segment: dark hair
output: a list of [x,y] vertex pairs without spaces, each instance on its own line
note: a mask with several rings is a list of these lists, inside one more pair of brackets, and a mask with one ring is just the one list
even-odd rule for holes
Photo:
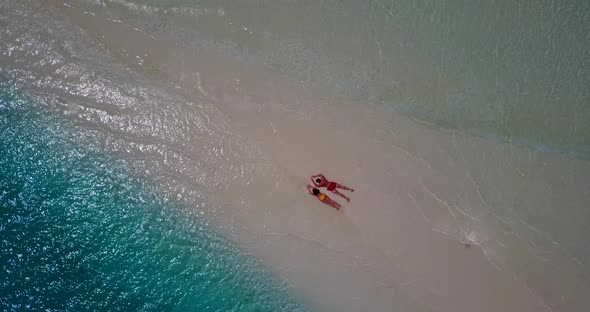
[[320,192],[319,189],[315,188],[313,188],[313,191],[312,189],[313,194],[317,196]]
[[320,178],[316,178],[315,182],[316,181],[318,183],[322,182],[321,181],[321,179]]

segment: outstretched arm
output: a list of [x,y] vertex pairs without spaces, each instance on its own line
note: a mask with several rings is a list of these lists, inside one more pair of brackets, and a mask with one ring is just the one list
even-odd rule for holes
[[309,190],[310,195],[313,195],[313,191],[311,190],[313,190],[313,186],[312,186],[308,184],[307,186],[308,192]]
[[[313,175],[311,178],[312,183],[317,187],[323,187],[327,185],[328,183],[328,182],[324,175],[320,173],[321,174]],[[316,179],[320,179],[320,182],[317,182]]]

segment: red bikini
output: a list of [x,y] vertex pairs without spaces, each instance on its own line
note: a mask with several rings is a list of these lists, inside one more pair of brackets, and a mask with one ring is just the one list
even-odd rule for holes
[[312,182],[315,186],[316,187],[326,187],[328,191],[330,191],[335,194],[344,198],[348,201],[350,200],[347,196],[339,192],[336,188],[345,190],[354,191],[354,190],[345,186],[339,184],[335,182],[330,181],[322,174],[316,174],[318,175],[313,175],[311,178]]

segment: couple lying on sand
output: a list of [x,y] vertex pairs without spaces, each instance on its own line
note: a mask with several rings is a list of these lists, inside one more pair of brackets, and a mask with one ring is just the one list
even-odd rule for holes
[[341,205],[324,194],[319,191],[318,187],[326,187],[327,190],[344,198],[348,201],[351,201],[348,197],[338,191],[337,188],[345,190],[354,191],[353,189],[344,186],[332,181],[327,180],[324,175],[320,174],[311,177],[312,182],[315,186],[307,185],[310,195],[316,196],[320,201],[326,204],[339,210]]

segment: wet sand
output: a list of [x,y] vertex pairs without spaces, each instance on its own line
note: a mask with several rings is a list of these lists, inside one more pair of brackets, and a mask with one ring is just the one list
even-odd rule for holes
[[[535,152],[527,149],[477,138],[456,131],[439,129],[366,103],[354,103],[222,55],[210,48],[181,48],[165,38],[155,38],[124,23],[114,22],[96,12],[93,16],[53,1],[52,9],[59,9],[86,32],[96,37],[105,48],[135,70],[143,71],[156,79],[177,85],[183,93],[208,100],[229,119],[237,140],[255,146],[264,154],[247,183],[237,182],[209,190],[224,209],[215,220],[227,235],[272,268],[321,311],[582,311],[590,307],[584,297],[590,290],[583,274],[585,267],[567,252],[568,247],[550,249],[542,244],[559,245],[557,234],[549,232],[551,220],[524,216],[520,212],[538,209],[540,216],[566,202],[579,212],[557,222],[585,222],[590,215],[582,209],[590,198],[584,191],[590,180],[590,163],[556,154]],[[336,181],[354,188],[350,204],[329,193],[344,206],[339,212],[322,204],[305,192],[309,176],[319,172]],[[135,56],[143,56],[140,65]],[[583,229],[583,223],[571,227]]]

